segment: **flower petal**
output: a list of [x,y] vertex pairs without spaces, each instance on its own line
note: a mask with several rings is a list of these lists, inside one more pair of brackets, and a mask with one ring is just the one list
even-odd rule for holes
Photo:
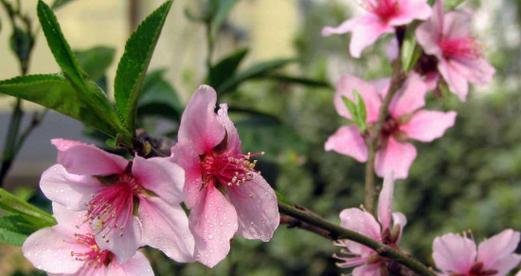
[[[478,260],[482,262],[487,269],[492,269],[499,270],[503,268],[497,266],[504,259],[512,255],[515,251],[520,241],[520,233],[511,229],[507,229],[496,235],[480,243],[478,249]],[[512,266],[510,270],[513,268]]]
[[[507,275],[508,273],[519,265],[521,260],[521,255],[517,254],[511,254],[500,260],[492,266],[492,269],[497,271],[497,275]],[[515,276],[521,276],[521,271]]]
[[238,217],[239,228],[238,229],[238,234],[247,239],[258,239],[267,242],[272,238],[274,232],[279,225],[280,219],[277,198],[273,189],[260,174],[256,173],[252,180],[246,182],[238,186],[230,187],[227,194],[230,201],[235,207]]
[[382,226],[382,231],[384,231],[391,228],[392,213],[392,209],[394,186],[394,177],[392,173],[385,176],[382,189],[379,196],[378,207],[377,211],[379,220]]
[[88,233],[92,231],[88,223],[85,223],[85,219],[86,211],[72,211],[66,208],[65,206],[55,202],[53,202],[52,205],[53,215],[61,229],[63,229],[72,233]]
[[102,276],[155,276],[150,263],[147,258],[140,252],[136,252],[134,256],[126,262],[122,264],[120,264],[114,261],[110,263],[106,269],[106,273],[99,275]]
[[404,132],[409,138],[424,142],[430,142],[443,136],[446,130],[454,125],[457,114],[456,112],[445,112],[421,110],[414,114],[410,120],[405,124],[400,126],[400,130]]
[[85,210],[88,202],[91,200],[93,195],[102,188],[101,184],[93,177],[72,174],[68,173],[62,165],[56,164],[45,171],[42,175],[40,182],[40,187],[45,196],[51,200],[66,206],[68,209],[75,210]]
[[57,148],[58,152],[57,162],[65,167],[68,173],[83,175],[106,175],[115,174],[123,172],[129,161],[120,156],[106,152],[93,145],[86,144],[75,141],[60,139],[52,139],[51,143]]
[[343,126],[337,130],[334,134],[329,137],[325,144],[325,150],[329,151],[333,150],[341,154],[347,155],[352,157],[360,162],[366,162],[368,157],[367,154],[367,146],[365,143],[364,139],[356,126]]
[[334,105],[339,115],[348,119],[353,119],[344,102],[344,96],[354,101],[354,92],[356,91],[362,98],[366,106],[367,122],[376,122],[381,104],[381,99],[374,85],[358,78],[346,74],[341,77],[336,86],[336,91],[334,99]]
[[397,15],[389,19],[389,24],[393,26],[398,26],[405,25],[411,22],[416,19],[420,20],[424,20],[429,18],[432,14],[432,10],[427,1],[423,0],[400,0],[398,3],[399,10]]
[[95,236],[96,242],[101,249],[111,251],[116,257],[118,262],[123,263],[127,261],[134,256],[141,243],[142,232],[140,222],[134,215],[128,222],[128,223],[121,228],[116,228],[111,231],[105,236],[101,234],[96,234]]
[[77,260],[71,255],[71,251],[77,251],[82,252],[86,250],[81,246],[76,244],[72,233],[59,226],[53,226],[55,227],[46,228],[39,230],[28,237],[24,243],[22,249],[24,256],[37,268],[50,273],[61,273],[68,274],[77,272],[83,265],[83,262]]
[[210,185],[203,190],[203,195],[198,203],[193,208],[190,213],[189,222],[190,227],[195,239],[195,256],[196,260],[209,267],[213,267],[226,257],[230,249],[230,241],[238,229],[238,220],[236,210],[221,193],[219,190],[212,185]]
[[141,197],[139,207],[139,217],[142,222],[143,228],[143,234],[142,243],[158,249],[165,253],[170,258],[178,262],[189,262],[194,260],[194,239],[189,229],[187,216],[183,209],[178,205],[170,205],[158,197]]
[[467,37],[471,37],[472,16],[469,12],[462,10],[456,10],[449,12],[444,15],[444,22],[443,29],[444,39],[455,39]]
[[189,143],[178,143],[172,147],[172,155],[171,160],[183,168],[185,172],[185,186],[184,184],[185,201],[189,208],[190,208],[199,202],[201,191],[202,184],[201,175],[200,159],[198,154],[194,150]]
[[380,270],[380,263],[377,263],[373,264],[363,265],[356,268],[352,271],[352,275],[355,276],[378,276],[382,275],[381,271]]
[[[357,208],[348,208],[350,209],[345,209],[340,213],[341,225],[343,227],[357,232],[365,235],[377,241],[381,241],[381,228],[379,224],[371,214],[365,211],[361,210]],[[361,257],[366,257],[372,254],[374,254],[374,250],[370,249],[370,248],[355,242],[346,241],[345,245],[351,252],[363,256]]]
[[227,147],[225,148],[229,151],[234,152],[240,152],[241,147],[239,135],[233,123],[230,119],[228,115],[228,106],[225,104],[221,104],[217,116],[218,121],[223,125],[226,131]]
[[416,34],[416,38],[418,42],[426,53],[430,55],[433,55],[439,58],[442,58],[442,50],[439,43],[442,36],[442,30],[434,21],[430,20],[425,22],[418,26],[415,33]]
[[461,101],[465,101],[468,93],[469,87],[466,75],[468,75],[467,69],[456,61],[452,60],[441,59],[438,64],[438,69],[440,73],[444,79],[447,83],[451,91],[455,93]]
[[184,143],[184,142],[189,143],[192,145],[194,151],[200,154],[207,152],[220,143],[225,138],[225,129],[218,120],[215,112],[217,97],[215,90],[209,86],[205,85],[201,85],[193,95],[182,116],[178,134],[178,141]]
[[376,42],[380,37],[386,33],[390,33],[394,32],[394,28],[390,25],[381,20],[377,15],[370,14],[359,16],[353,24],[352,29],[352,35],[350,45],[350,52],[353,57],[358,58],[360,57],[363,50],[370,45]]
[[327,26],[323,28],[321,32],[322,36],[329,36],[335,34],[344,34],[353,30],[353,28],[356,24],[357,17],[353,19],[347,20],[342,23],[336,27]]
[[398,118],[402,116],[410,114],[417,110],[421,108],[425,105],[425,96],[428,91],[426,86],[424,82],[420,76],[416,73],[410,73],[410,74],[404,85],[394,96],[389,108],[391,114],[394,118]]
[[401,143],[397,141],[392,137],[388,139],[387,144],[381,149],[377,151],[375,163],[376,167],[376,172],[378,176],[383,177],[391,173],[394,173],[395,179],[403,179],[407,178],[409,169],[413,162],[416,157],[417,152],[414,146],[408,143]]
[[183,201],[184,197],[183,191],[185,178],[184,170],[178,165],[174,163],[168,158],[153,158],[145,159],[139,156],[136,156],[133,161],[132,170],[133,175],[143,187],[153,192],[158,196],[166,201],[170,204],[177,204]]
[[444,272],[461,273],[466,275],[469,271],[474,263],[476,256],[476,246],[473,240],[450,233],[435,239],[433,243],[433,258],[437,267]]

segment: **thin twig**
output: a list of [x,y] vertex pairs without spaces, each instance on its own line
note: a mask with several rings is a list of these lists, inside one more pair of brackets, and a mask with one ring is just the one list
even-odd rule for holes
[[[412,257],[405,254],[399,250],[383,244],[357,232],[344,228],[328,221],[306,209],[300,207],[289,205],[285,203],[279,202],[279,211],[285,215],[291,217],[299,222],[292,225],[318,234],[333,240],[346,239],[362,244],[376,251],[380,256],[389,258],[411,269],[420,275],[434,276],[435,274],[431,269]],[[313,230],[308,229],[311,226]],[[305,225],[307,227],[300,227]]]

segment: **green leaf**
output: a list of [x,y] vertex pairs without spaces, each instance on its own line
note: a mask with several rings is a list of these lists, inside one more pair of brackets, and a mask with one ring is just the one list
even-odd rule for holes
[[133,132],[135,127],[135,121],[136,109],[145,76],[153,53],[172,3],[172,1],[167,1],[144,20],[126,43],[125,51],[119,63],[115,81],[115,91],[116,105],[118,113],[125,123],[128,130]]
[[457,7],[465,2],[465,0],[449,0],[445,2],[445,7],[448,11],[456,9]]
[[31,225],[23,216],[15,215],[9,215],[7,216],[0,217],[0,241],[12,245],[21,246],[27,237],[32,233],[39,229]]
[[[0,93],[16,97],[38,104],[50,109],[54,110],[78,120],[86,124],[109,134],[113,132],[112,126],[106,122],[104,118],[93,112],[91,106],[86,102],[81,100],[78,92],[73,88],[68,80],[63,76],[59,74],[52,74],[48,75],[33,75],[17,77],[9,80],[0,81]],[[89,84],[95,86],[94,82]]]
[[239,85],[248,80],[265,76],[293,62],[296,62],[296,59],[277,59],[269,61],[263,62],[255,64],[243,71],[236,74],[223,83],[220,87],[217,88],[218,93],[224,94],[236,90]]
[[83,50],[75,50],[74,53],[81,67],[91,79],[95,80],[99,80],[104,76],[114,60],[116,50],[114,48],[102,46],[96,46],[91,48]]
[[236,51],[224,58],[215,65],[210,68],[209,74],[207,78],[207,84],[213,87],[218,87],[224,82],[231,76],[235,74],[239,66],[246,56],[249,50],[247,48],[243,48]]
[[[74,89],[77,90],[77,99],[90,108],[90,112],[95,113],[97,117],[101,118],[105,125],[111,126],[107,134],[114,136],[118,133],[122,132],[129,136],[129,132],[123,128],[114,110],[112,105],[107,98],[104,92],[96,85],[86,79],[84,71],[80,67],[78,62],[73,54],[71,49],[64,37],[55,15],[49,6],[42,1],[39,0],[37,8],[38,17],[49,46],[54,56],[56,61],[62,70],[65,76],[71,83]],[[104,132],[108,129],[102,129]]]
[[60,8],[73,1],[74,0],[56,0],[52,3],[51,8],[55,10],[56,10]]
[[211,2],[211,6],[215,11],[212,18],[211,26],[211,30],[212,36],[215,36],[224,22],[226,18],[231,11],[233,7],[237,4],[238,0],[210,0]]
[[308,87],[321,88],[332,88],[330,84],[327,82],[321,80],[317,80],[303,77],[299,77],[291,76],[280,74],[275,74],[271,75],[263,76],[262,79],[266,79],[280,82],[284,83],[295,84],[304,86]]
[[29,58],[30,58],[30,54],[34,45],[34,39],[31,33],[20,28],[15,25],[13,32],[10,38],[10,46],[11,50],[16,56],[22,64],[28,62]]
[[354,124],[359,128],[361,132],[365,131],[367,127],[366,122],[367,116],[365,103],[364,103],[363,99],[357,91],[353,92],[355,100],[353,101],[347,97],[342,98],[346,106],[346,107],[350,113]]
[[173,86],[165,79],[164,75],[166,71],[164,69],[160,69],[151,72],[147,75],[144,82],[142,96],[139,102],[139,106],[138,113],[139,117],[150,115],[162,116],[163,117],[170,120],[179,121],[183,110],[183,105],[182,105],[177,92]]
[[413,28],[409,28],[406,33],[402,46],[401,53],[402,64],[404,72],[408,72],[413,69],[419,59],[421,55],[421,49],[417,45],[415,34]]
[[24,217],[29,222],[39,228],[49,226],[56,224],[55,220],[51,215],[44,211],[18,198],[12,194],[1,188],[0,189],[0,209],[11,214],[19,215]]

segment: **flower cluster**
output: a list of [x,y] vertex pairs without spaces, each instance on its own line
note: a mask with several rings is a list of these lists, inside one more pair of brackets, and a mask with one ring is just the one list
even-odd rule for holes
[[[227,105],[222,105],[217,115],[214,111],[216,104],[216,92],[208,86],[201,86],[194,95],[182,117],[179,133],[179,142],[172,149],[172,156],[145,159],[137,155],[131,160],[104,151],[92,145],[60,139],[51,140],[58,151],[57,163],[43,173],[39,187],[47,197],[53,201],[53,211],[58,224],[38,231],[27,239],[23,247],[24,255],[38,268],[54,274],[95,275],[153,275],[150,265],[144,256],[137,250],[143,246],[149,246],[160,250],[173,260],[180,262],[197,261],[210,267],[214,266],[228,254],[230,240],[236,233],[248,239],[270,240],[279,223],[279,215],[275,192],[255,169],[254,154],[242,154],[238,133],[227,114]],[[189,219],[181,205],[183,201],[190,210]]]
[[[418,152],[410,141],[430,142],[441,137],[450,128],[454,126],[457,114],[453,111],[445,112],[424,109],[426,103],[425,98],[428,92],[436,89],[444,83],[461,101],[465,101],[469,90],[469,84],[486,85],[492,80],[495,70],[485,59],[480,45],[470,31],[471,14],[460,10],[444,12],[444,0],[436,0],[432,9],[425,0],[367,0],[360,2],[365,11],[362,15],[346,21],[336,27],[325,27],[321,33],[326,36],[351,32],[350,52],[353,57],[359,58],[363,50],[387,33],[397,33],[388,50],[390,59],[400,65],[399,59],[405,32],[411,28],[421,50],[418,60],[410,72],[402,72],[403,68],[395,69],[401,72],[403,81],[399,79],[400,74],[393,74],[393,80],[385,79],[366,81],[350,75],[343,75],[337,83],[334,105],[338,114],[353,123],[338,129],[325,143],[325,149],[349,156],[360,162],[370,161],[371,139],[375,136],[377,141],[374,155],[374,167],[377,175],[385,178],[378,204],[377,218],[364,209],[352,208],[343,210],[340,214],[342,226],[397,249],[406,220],[402,213],[392,213],[392,198],[394,179],[405,179]],[[519,243],[521,233],[508,229],[476,246],[475,242],[467,237],[449,234],[436,238],[433,245],[433,258],[442,275],[505,275],[520,263],[521,256],[514,253]],[[349,240],[341,240],[336,243],[342,248],[341,253],[334,256],[339,260],[338,267],[353,268],[352,273],[356,276],[373,276],[401,273],[391,260],[382,256],[371,248]],[[419,24],[410,24],[415,20],[424,21]],[[357,99],[363,100],[361,105]]]

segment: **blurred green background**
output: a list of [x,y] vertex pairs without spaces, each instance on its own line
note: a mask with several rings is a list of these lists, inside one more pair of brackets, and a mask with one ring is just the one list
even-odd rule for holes
[[[335,25],[360,10],[355,0],[242,0],[232,11],[217,35],[215,63],[243,47],[251,48],[249,54],[239,70],[243,72],[264,62],[276,62],[283,58],[298,58],[296,62],[256,76],[220,95],[220,100],[235,108],[233,118],[237,123],[245,151],[265,151],[266,155],[259,161],[259,168],[272,185],[290,200],[305,206],[337,222],[341,209],[359,206],[363,201],[364,165],[344,156],[323,150],[324,141],[345,121],[336,114],[332,102],[334,91],[331,85],[344,72],[370,79],[385,77],[391,71],[385,53],[388,38],[367,50],[361,59],[352,59],[347,52],[349,36],[321,38],[320,31],[324,25]],[[521,114],[521,1],[468,1],[461,7],[474,10],[474,28],[486,54],[497,70],[494,82],[487,87],[474,89],[466,103],[459,103],[452,95],[429,96],[429,109],[458,110],[457,124],[441,139],[429,144],[416,144],[419,153],[407,180],[399,182],[395,194],[395,210],[402,212],[409,218],[402,242],[403,249],[431,265],[431,245],[434,237],[444,233],[471,230],[476,240],[481,240],[506,228],[521,229],[521,126],[518,119]],[[203,0],[195,1],[176,1],[154,58],[153,67],[168,69],[163,73],[149,76],[148,90],[166,93],[169,103],[165,110],[157,111],[158,100],[152,97],[142,106],[141,124],[151,135],[174,137],[180,109],[195,88],[206,80],[206,43],[202,24],[187,19],[186,14],[199,15],[208,7]],[[212,271],[198,264],[181,265],[170,261],[157,251],[146,249],[157,275],[332,275],[344,272],[336,268],[331,256],[336,249],[331,242],[307,232],[281,225],[270,244],[234,238],[230,255]],[[72,37],[72,45],[82,49],[101,44],[115,48],[119,57],[128,32],[136,20],[127,14],[131,1],[97,1],[74,1],[58,13],[66,35]],[[49,132],[69,138],[83,135],[84,139],[102,142],[90,131],[74,125],[78,133],[73,130],[52,132],[61,115],[50,115],[49,121],[55,124],[44,124],[39,128],[48,130],[34,135],[27,147],[45,147],[34,170],[24,170],[24,160],[31,159],[30,153],[22,153],[8,181],[9,188],[43,207],[49,206],[39,193],[32,193],[38,182],[38,174],[53,163],[54,153],[44,138]],[[0,275],[37,275],[15,247],[0,245]],[[57,70],[43,40],[39,40],[32,71],[37,72]],[[7,26],[1,12],[0,53],[7,58]],[[138,18],[145,15],[161,1],[138,1]],[[16,75],[16,65],[13,61],[0,64],[2,79]],[[104,24],[114,36],[98,35],[94,29]],[[1,97],[5,117],[12,99]],[[32,1],[27,1],[27,11],[34,13]],[[112,9],[113,19],[107,19],[107,9]],[[108,68],[108,77],[113,74],[115,65]],[[99,22],[90,18],[97,16],[106,19]]]

